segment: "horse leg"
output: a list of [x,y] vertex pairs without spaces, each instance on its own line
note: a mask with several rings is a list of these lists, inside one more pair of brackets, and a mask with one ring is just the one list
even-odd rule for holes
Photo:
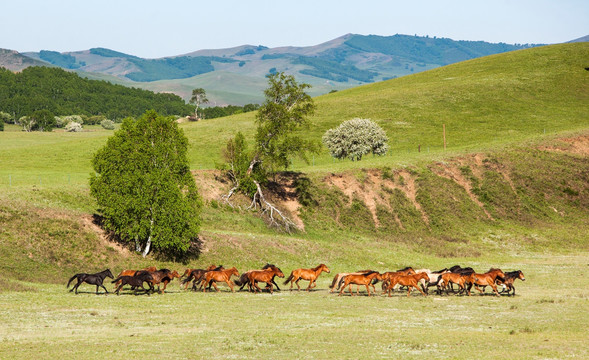
[[[300,291],[300,287],[298,283],[301,279],[302,278],[297,278],[297,280],[295,282],[296,286],[297,284],[298,291]],[[291,283],[291,287],[292,289],[292,285]]]
[[415,285],[414,287],[418,289],[422,294],[423,296],[427,296],[427,294],[423,291],[419,287]]
[[104,287],[105,286],[101,284],[100,286],[105,290],[105,294],[108,294],[108,290]]
[[365,285],[366,287],[369,298],[371,296],[370,289],[369,290],[369,285],[367,284]]
[[280,289],[274,280],[274,277],[272,280],[272,284],[276,287],[277,291],[281,291]]
[[491,284],[490,286],[491,286],[493,290],[496,295],[496,296],[500,296],[500,295],[495,284]]
[[407,296],[410,297],[411,289],[412,291],[412,286],[408,286],[408,291]]
[[227,283],[229,286],[232,292],[234,292],[234,286],[233,282],[229,279],[228,279]]
[[219,293],[219,290],[215,282],[211,282],[214,287],[217,293],[218,291]]

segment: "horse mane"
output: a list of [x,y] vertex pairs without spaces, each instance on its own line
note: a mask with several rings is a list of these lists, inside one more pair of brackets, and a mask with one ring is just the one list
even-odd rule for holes
[[449,270],[446,268],[436,271],[434,271],[431,273],[440,274],[444,272]]
[[311,270],[316,271],[319,270],[322,266],[326,266],[323,264],[321,264],[319,265]]
[[522,270],[516,270],[514,271],[509,272],[505,272],[503,273],[507,276],[505,277],[517,277],[521,271]]
[[218,266],[214,269],[211,271],[220,271],[224,269],[223,266],[224,265],[220,265]]
[[274,267],[276,266],[273,264],[267,263],[263,268],[262,266],[262,270],[263,270]]
[[365,270],[358,270],[357,272],[361,273],[365,273],[374,272],[373,270],[367,269]]
[[413,268],[409,266],[406,267],[402,269],[396,271],[398,272],[399,271],[405,271]]
[[365,276],[372,275],[372,274],[377,273],[379,272],[376,271],[370,271],[361,275]]

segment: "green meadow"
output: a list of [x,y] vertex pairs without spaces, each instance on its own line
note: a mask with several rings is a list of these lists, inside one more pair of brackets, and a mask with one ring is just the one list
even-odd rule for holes
[[[152,254],[145,259],[109,239],[93,221],[96,206],[88,187],[92,156],[113,132],[90,126],[82,133],[26,133],[10,124],[0,134],[0,310],[0,359],[43,358],[260,358],[508,358],[531,359],[589,357],[585,344],[589,321],[589,281],[585,275],[589,261],[589,160],[589,71],[585,71],[589,43],[575,43],[534,48],[477,59],[413,75],[316,97],[317,111],[300,135],[318,142],[326,130],[354,117],[369,118],[380,124],[390,137],[390,153],[382,157],[368,156],[358,162],[333,160],[325,148],[307,164],[293,158],[292,171],[310,182],[298,192],[302,203],[297,213],[306,229],[290,234],[270,229],[257,213],[224,204],[211,194],[224,192],[223,182],[208,180],[201,188],[204,199],[200,257],[179,264]],[[276,263],[287,276],[293,269],[327,264],[332,273],[322,274],[314,292],[283,291],[270,294],[231,293],[225,285],[220,293],[181,291],[175,279],[166,295],[94,295],[94,286],[83,285],[78,296],[68,292],[65,285],[72,274],[110,269],[116,274],[124,268],[141,268],[152,264],[178,270],[221,264],[243,271],[262,267],[267,262]],[[327,289],[334,273],[369,268],[385,272],[408,266],[436,270],[458,264],[483,272],[492,267],[523,271],[527,280],[515,282],[517,296],[478,295],[468,296],[396,293],[390,298],[331,294]],[[228,139],[240,131],[251,138],[255,130],[255,113],[180,125],[190,142],[189,159],[198,181],[211,174]],[[442,145],[445,125],[447,147]],[[235,205],[248,204],[237,198]]]

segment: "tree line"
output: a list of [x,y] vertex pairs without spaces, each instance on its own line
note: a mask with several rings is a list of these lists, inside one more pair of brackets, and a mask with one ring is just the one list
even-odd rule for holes
[[19,73],[15,73],[0,67],[0,111],[11,114],[13,119],[18,119],[24,116],[29,116],[39,110],[47,110],[57,116],[74,114],[90,116],[97,115],[103,115],[110,119],[120,120],[126,117],[139,117],[149,109],[153,109],[163,115],[175,115],[186,116],[194,111],[194,107],[175,94],[163,93],[155,93],[151,91],[117,85],[104,81],[83,78],[74,73],[57,68],[41,67],[30,67]]

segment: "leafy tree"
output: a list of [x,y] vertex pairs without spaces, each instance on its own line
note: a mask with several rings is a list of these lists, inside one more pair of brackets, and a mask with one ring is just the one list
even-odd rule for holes
[[194,179],[190,173],[187,155],[188,141],[183,132],[172,118],[160,116],[152,109],[135,121],[129,118],[124,120],[120,128],[95,155],[92,162],[95,173],[91,175],[90,182],[91,194],[95,197],[105,220],[105,227],[117,233],[124,240],[135,245],[136,250],[145,256],[153,249],[167,256],[180,257],[185,256],[192,242],[199,233],[201,201]]
[[357,118],[343,122],[338,128],[328,130],[323,137],[323,141],[333,157],[339,159],[348,158],[352,160],[361,160],[362,156],[369,153],[377,155],[385,155],[388,150],[388,138],[384,130],[374,122],[368,119],[362,119]]
[[48,110],[44,109],[42,110],[38,110],[33,113],[30,117],[34,120],[34,125],[32,129],[34,130],[51,132],[56,125],[57,125],[55,117],[53,113]]
[[[243,136],[239,133],[228,143],[225,153],[225,157],[228,162],[228,172],[230,177],[234,182],[234,186],[225,198],[228,201],[233,192],[239,190],[253,198],[251,208],[255,208],[259,205],[263,212],[268,214],[271,225],[284,227],[288,232],[294,224],[272,204],[265,199],[261,186],[267,177],[275,173],[280,169],[287,169],[292,157],[296,156],[308,162],[308,152],[318,152],[318,146],[313,142],[302,139],[295,131],[308,126],[308,118],[314,111],[315,107],[312,98],[304,91],[311,86],[307,84],[298,84],[293,75],[287,75],[281,72],[269,75],[268,79],[269,87],[264,91],[266,99],[259,109],[256,117],[257,129],[254,148],[251,152],[247,152]],[[243,168],[247,163],[247,169]]]
[[188,102],[195,105],[195,118],[197,119],[199,118],[198,114],[199,106],[202,104],[209,102],[208,98],[206,96],[206,91],[202,88],[196,88],[198,89],[193,89],[192,93],[192,97]]
[[0,131],[4,131],[4,119],[0,117]]

